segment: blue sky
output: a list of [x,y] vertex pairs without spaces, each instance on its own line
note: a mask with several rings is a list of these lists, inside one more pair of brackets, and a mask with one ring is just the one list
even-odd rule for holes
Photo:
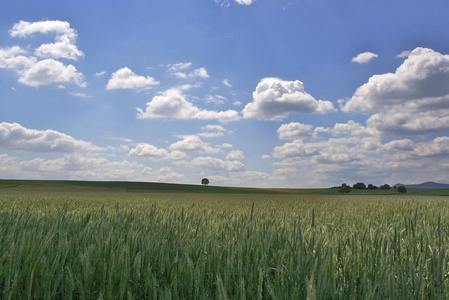
[[0,13],[0,178],[156,181],[199,184],[202,177],[208,177],[213,185],[268,187],[324,187],[361,181],[375,184],[414,183],[428,181],[449,182],[449,26],[447,1],[369,1],[221,0],[167,1],[75,1],[68,3],[57,1],[25,1],[4,4]]

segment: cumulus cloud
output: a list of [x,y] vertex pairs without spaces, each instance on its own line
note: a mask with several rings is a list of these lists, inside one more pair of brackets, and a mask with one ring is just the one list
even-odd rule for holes
[[313,134],[312,130],[313,126],[296,122],[292,122],[288,124],[282,124],[277,131],[278,135],[279,135],[279,139],[288,139],[293,140],[300,139],[309,138],[313,136]]
[[395,73],[389,73],[372,76],[365,84],[358,88],[350,99],[340,104],[343,112],[361,111],[375,113],[367,120],[367,125],[386,134],[420,134],[434,132],[449,129],[449,55],[445,55],[428,48],[415,48],[397,69]]
[[37,87],[44,85],[48,85],[54,83],[64,83],[73,82],[77,84],[78,86],[83,87],[87,86],[82,73],[78,72],[76,68],[72,65],[65,65],[58,61],[51,59],[46,59],[38,62],[29,68],[21,72],[21,76],[19,78],[19,82],[30,86]]
[[358,110],[363,111],[385,109],[391,108],[394,105],[411,103],[425,107],[427,103],[433,106],[441,106],[448,107],[449,105],[446,97],[449,95],[449,55],[444,55],[431,49],[423,48],[416,48],[395,72],[372,76],[365,84],[358,88],[352,97],[347,101],[342,109],[345,112]]
[[306,92],[302,82],[298,80],[292,81],[287,81],[277,78],[264,78],[259,83],[253,93],[253,102],[246,105],[242,112],[244,118],[255,118],[263,120],[280,120],[293,113],[307,114],[312,113],[326,113],[335,111],[333,104],[329,101],[317,100],[311,95]]
[[236,160],[234,161],[227,161],[216,158],[210,157],[197,157],[190,162],[190,165],[197,168],[221,172],[238,172],[244,170],[244,164]]
[[227,154],[225,158],[228,160],[235,160],[244,159],[245,157],[244,152],[240,150],[232,150]]
[[149,76],[145,77],[144,76],[136,75],[130,68],[125,67],[120,69],[119,69],[111,75],[111,77],[106,86],[106,90],[125,89],[132,89],[137,90],[149,88],[160,83],[153,78]]
[[148,101],[145,111],[139,108],[136,108],[138,112],[137,117],[141,119],[151,118],[181,119],[186,120],[194,119],[209,120],[217,120],[223,122],[233,121],[239,119],[238,112],[233,110],[221,111],[204,110],[197,107],[187,100],[185,96],[180,89],[172,88],[156,95],[149,103]]
[[178,160],[186,158],[187,156],[186,154],[180,151],[175,150],[170,152],[165,149],[158,148],[153,145],[146,143],[140,143],[134,148],[129,151],[128,156],[132,156],[147,157],[156,160]]
[[[58,21],[43,21],[31,23],[25,21],[21,21],[15,24],[9,33],[13,37],[26,38],[36,33],[43,34],[55,33],[55,43],[43,44],[36,48],[34,52],[35,56],[31,55],[25,50],[17,46],[8,48],[0,49],[0,68],[11,69],[15,71],[19,76],[19,82],[31,86],[38,87],[42,85],[49,85],[55,83],[67,83],[72,82],[81,87],[87,86],[82,73],[78,72],[75,66],[62,64],[58,59],[67,59],[76,60],[84,55],[75,45],[77,34],[68,22]],[[36,57],[44,57],[42,61]]]
[[408,139],[402,139],[398,140],[394,140],[387,143],[383,145],[384,149],[390,152],[397,151],[412,151],[414,148],[414,143],[412,140]]
[[27,52],[18,46],[12,46],[14,47],[0,49],[0,68],[11,69],[19,71],[30,68],[32,66],[37,62],[37,58],[26,56]]
[[370,52],[363,52],[365,53],[361,53],[356,56],[352,58],[352,62],[355,62],[360,64],[364,64],[368,63],[373,60],[373,59],[378,57],[378,54],[377,54]]
[[45,34],[55,33],[55,43],[42,44],[37,48],[35,50],[35,55],[45,57],[53,58],[57,59],[62,58],[76,60],[80,57],[84,56],[83,52],[78,49],[75,44],[77,36],[77,32],[72,28],[68,22],[53,20],[46,20],[48,21],[31,22],[21,21],[13,26],[9,33],[13,37],[25,38],[36,33]]
[[214,138],[224,136],[225,133],[232,133],[232,131],[227,130],[227,129],[220,125],[207,125],[200,128],[206,132],[197,133],[199,134],[197,135],[205,138]]
[[[163,167],[159,169],[155,170],[147,166],[126,160],[118,161],[112,161],[107,159],[76,154],[67,154],[62,157],[54,159],[48,159],[39,158],[22,161],[14,157],[9,157],[9,161],[4,167],[9,174],[15,174],[16,178],[51,179],[56,178],[75,180],[135,180],[160,182],[181,181],[185,179],[184,175],[177,173],[168,167]],[[8,161],[0,156],[0,162]]]
[[289,143],[285,143],[284,145],[280,146],[276,146],[274,149],[273,157],[278,158],[284,158],[302,156],[310,156],[318,154],[319,152],[318,148],[311,144],[305,143],[301,140],[294,140],[293,142]]
[[206,143],[201,140],[198,136],[194,135],[189,135],[185,136],[181,136],[182,139],[170,145],[169,148],[172,151],[190,152],[211,153],[215,153],[220,151],[220,149],[218,148],[211,147],[209,143]]
[[330,132],[337,135],[347,134],[345,135],[360,136],[373,136],[379,134],[376,130],[371,127],[366,127],[352,120],[351,120],[346,123],[336,123],[332,129],[331,128]]
[[157,170],[153,170],[150,168],[145,168],[142,172],[143,175],[148,179],[152,181],[162,182],[166,183],[167,182],[179,181],[185,179],[184,175],[176,172],[171,168],[169,167],[161,167],[161,168]]
[[0,124],[0,148],[11,150],[19,150],[33,152],[58,152],[69,153],[81,151],[85,152],[102,150],[102,149],[87,142],[81,140],[77,140],[70,136],[63,133],[52,130],[38,130],[26,128],[17,123],[8,123],[4,122]]
[[423,112],[415,111],[384,111],[371,115],[367,121],[367,125],[369,128],[373,128],[387,135],[405,135],[426,134],[443,131],[449,129],[449,109],[444,109],[437,111],[427,111]]
[[421,143],[417,146],[415,153],[420,156],[443,156],[447,157],[449,153],[449,137],[445,136],[443,137],[438,137],[429,142]]

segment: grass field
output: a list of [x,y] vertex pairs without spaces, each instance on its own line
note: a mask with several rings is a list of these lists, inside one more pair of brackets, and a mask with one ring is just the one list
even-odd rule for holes
[[[397,195],[323,195],[318,191],[278,192],[271,194],[245,190],[241,193],[218,191],[212,194],[213,187],[195,187],[209,189],[209,193],[189,191],[184,185],[180,192],[148,192],[148,186],[134,186],[140,192],[129,192],[130,186],[115,186],[110,183],[93,184],[64,182],[0,182],[0,298],[7,299],[332,299],[449,299],[449,196]],[[164,186],[158,186],[154,191],[160,191]]]

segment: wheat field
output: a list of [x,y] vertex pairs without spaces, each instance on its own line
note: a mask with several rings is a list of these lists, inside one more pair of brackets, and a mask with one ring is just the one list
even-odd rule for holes
[[445,299],[449,298],[449,256],[448,249],[449,227],[449,197],[384,195],[374,196],[348,195],[269,195],[150,193],[80,192],[16,192],[4,190],[0,194],[0,299]]

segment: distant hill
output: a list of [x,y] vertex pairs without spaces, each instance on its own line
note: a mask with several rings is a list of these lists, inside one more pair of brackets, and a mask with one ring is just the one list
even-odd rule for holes
[[449,188],[449,184],[438,183],[434,182],[427,182],[419,184],[414,184],[404,185],[408,188],[419,188],[436,189],[447,189]]

